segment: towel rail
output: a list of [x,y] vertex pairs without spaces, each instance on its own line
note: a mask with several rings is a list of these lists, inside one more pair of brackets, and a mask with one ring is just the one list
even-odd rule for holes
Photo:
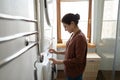
[[32,20],[32,19],[20,16],[16,16],[5,14],[0,13],[0,19],[11,20],[26,21],[27,22],[37,22],[37,20]]
[[6,64],[10,62],[20,56],[24,53],[28,51],[30,49],[38,44],[36,41],[35,43],[33,43],[25,47],[16,53],[15,53],[12,55],[0,61],[0,68]]
[[[0,44],[4,43],[5,42],[11,41],[19,38],[28,36],[33,35],[35,35],[36,33],[37,38],[36,36],[36,41],[29,44],[17,52],[12,54],[12,55],[2,59],[0,59],[0,68],[1,68],[6,65],[10,62],[17,58],[26,52],[33,47],[35,47],[36,46],[38,50],[37,49],[37,53],[38,59],[36,59],[42,61],[42,56],[40,54],[40,46],[39,37],[40,33],[39,35],[40,30],[39,32],[40,23],[38,22],[40,22],[39,17],[38,11],[40,14],[39,10],[38,6],[39,8],[38,4],[36,7],[35,5],[36,9],[36,13],[37,12],[35,16],[35,19],[31,19],[26,17],[20,16],[15,16],[13,15],[0,13],[0,20],[18,21],[31,22],[35,23],[36,25],[36,31],[30,32],[26,32],[15,34],[8,36],[0,37]],[[37,5],[38,3],[38,1],[40,0],[34,0],[37,1]]]
[[1,38],[0,36],[0,43],[7,42],[12,40],[17,39],[21,37],[29,36],[30,35],[37,34],[39,32],[35,31],[33,32],[28,32],[20,33],[13,35],[5,37],[3,37]]

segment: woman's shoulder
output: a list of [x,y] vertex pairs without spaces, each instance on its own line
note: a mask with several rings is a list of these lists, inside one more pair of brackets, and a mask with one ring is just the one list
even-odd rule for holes
[[80,31],[80,32],[75,36],[79,38],[80,37],[85,37],[85,34],[84,33]]
[[82,39],[86,40],[86,38],[84,34],[84,33],[81,32],[76,35],[76,40],[81,40]]

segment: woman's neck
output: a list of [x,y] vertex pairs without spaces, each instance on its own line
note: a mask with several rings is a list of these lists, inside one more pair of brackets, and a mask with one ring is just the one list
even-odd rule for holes
[[77,31],[81,30],[77,27],[76,27],[73,32],[73,36]]

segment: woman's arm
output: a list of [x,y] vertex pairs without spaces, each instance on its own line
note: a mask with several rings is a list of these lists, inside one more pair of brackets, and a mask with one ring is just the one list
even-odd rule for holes
[[51,53],[60,54],[65,54],[65,52],[63,51],[57,51],[53,49],[49,49],[50,54]]

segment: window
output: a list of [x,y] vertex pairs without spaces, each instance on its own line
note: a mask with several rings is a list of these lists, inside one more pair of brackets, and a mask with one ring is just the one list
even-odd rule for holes
[[82,31],[89,40],[90,43],[91,37],[91,12],[92,8],[91,10],[92,6],[92,0],[83,0],[85,1],[81,0],[83,1],[77,1],[79,0],[75,1],[74,0],[71,2],[66,2],[68,1],[64,2],[60,2],[60,0],[57,0],[57,38],[58,36],[57,40],[58,38],[58,43],[61,43],[67,40],[69,40],[67,39],[71,36],[70,35],[66,30],[65,32],[63,25],[61,23],[61,18],[67,13],[73,13],[77,14],[76,13],[80,14],[80,18],[78,26],[79,26]]
[[102,32],[101,39],[115,38],[116,36],[116,30],[117,20],[118,6],[118,0],[105,0],[104,4],[104,8],[103,19]]

